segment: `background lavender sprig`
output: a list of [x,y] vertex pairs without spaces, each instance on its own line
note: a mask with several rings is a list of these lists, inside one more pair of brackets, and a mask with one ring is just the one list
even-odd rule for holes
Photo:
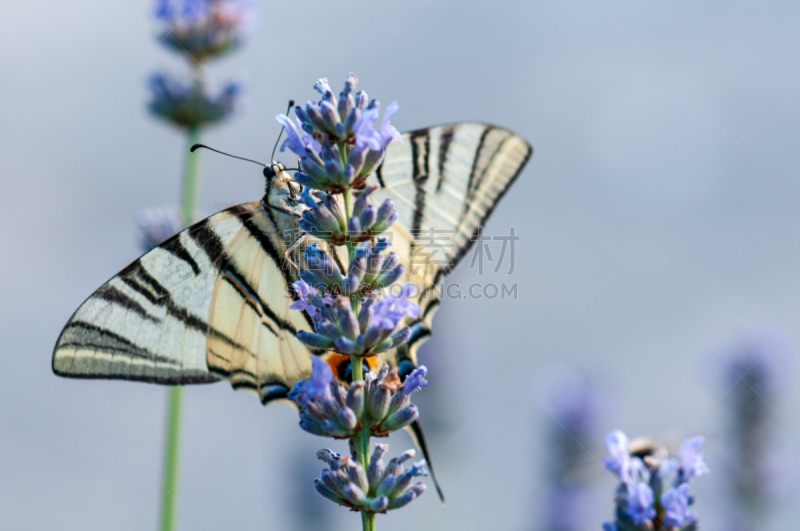
[[[724,485],[722,489],[726,502],[724,521],[725,528],[734,531],[747,531],[767,525],[780,495],[785,495],[781,486],[790,483],[790,477],[796,464],[792,453],[783,453],[776,442],[777,429],[774,408],[778,405],[785,381],[792,368],[792,352],[785,339],[785,333],[772,325],[758,324],[742,330],[736,339],[718,347],[713,357],[720,386],[725,392],[726,416],[723,479]],[[780,460],[780,467],[774,466]]]
[[[233,0],[156,0],[154,15],[161,28],[159,42],[186,58],[191,74],[182,77],[156,72],[150,76],[151,99],[149,109],[153,115],[186,130],[187,148],[181,194],[181,215],[178,223],[168,211],[145,210],[137,216],[137,225],[141,235],[143,247],[151,248],[194,220],[199,188],[199,153],[190,152],[191,146],[200,142],[202,127],[219,122],[231,115],[242,90],[241,82],[231,81],[213,91],[206,84],[202,62],[235,49],[241,42],[243,34],[252,23],[255,14],[249,2]],[[164,492],[162,497],[161,520],[161,531],[170,531],[175,527],[182,410],[182,388],[174,385],[169,392],[164,464]]]
[[537,523],[535,527],[544,531],[584,531],[589,523],[588,513],[590,497],[587,472],[594,464],[591,452],[599,436],[599,424],[608,412],[608,399],[594,383],[574,371],[556,366],[544,372],[539,384],[541,405],[548,413],[546,436],[546,458],[541,465],[546,490],[533,519]]
[[703,437],[694,437],[684,440],[681,444],[678,456],[669,455],[666,449],[649,443],[632,445],[624,433],[617,430],[606,435],[605,441],[609,456],[603,459],[603,464],[607,471],[615,475],[620,482],[615,495],[615,521],[602,524],[604,531],[650,530],[683,531],[695,531],[698,527],[698,521],[692,509],[694,499],[690,492],[690,484],[693,479],[708,472],[704,457],[698,450],[704,441]]

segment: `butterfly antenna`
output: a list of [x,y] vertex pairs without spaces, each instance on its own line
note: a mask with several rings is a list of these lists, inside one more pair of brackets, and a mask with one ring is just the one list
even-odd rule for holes
[[195,144],[190,148],[190,152],[193,152],[198,149],[203,148],[225,155],[234,158],[254,163],[262,166],[267,168],[267,165],[258,161],[238,156],[234,155],[215,149],[203,144]]
[[[271,161],[274,160],[275,153],[277,149],[279,143],[284,129],[282,126],[281,129],[279,133],[278,139],[277,139],[270,158]],[[290,100],[287,108],[286,115],[288,116],[291,109],[295,104],[294,100]]]

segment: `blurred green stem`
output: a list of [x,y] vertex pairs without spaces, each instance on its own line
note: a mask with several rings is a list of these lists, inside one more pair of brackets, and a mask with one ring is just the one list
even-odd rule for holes
[[375,513],[370,513],[362,512],[362,527],[363,531],[375,531]]
[[175,527],[175,509],[177,494],[177,477],[179,465],[181,418],[183,388],[179,386],[169,388],[167,430],[164,470],[164,489],[165,493],[162,499],[161,531],[172,531]]
[[199,182],[198,169],[200,160],[199,151],[193,153],[189,151],[193,145],[200,142],[200,131],[198,127],[190,127],[188,130],[188,143],[183,180],[182,184],[181,203],[182,214],[184,223],[188,226],[193,222],[196,211],[197,194],[199,187]]
[[[183,388],[179,385],[169,388],[167,424],[165,447],[163,488],[165,493],[162,499],[161,520],[160,531],[173,531],[176,527],[176,519],[175,508],[177,501],[177,483],[180,460],[180,449],[181,437]],[[189,151],[192,145],[200,142],[200,132],[198,127],[188,128],[188,144],[181,193],[181,206],[183,222],[187,227],[194,221],[199,183],[198,169],[199,165],[199,152],[193,153]]]

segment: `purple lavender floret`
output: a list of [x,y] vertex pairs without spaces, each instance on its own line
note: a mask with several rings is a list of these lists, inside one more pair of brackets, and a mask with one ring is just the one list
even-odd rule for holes
[[668,527],[673,527],[682,528],[686,525],[696,520],[690,507],[692,500],[690,493],[690,486],[687,482],[676,487],[672,488],[663,493],[660,500],[665,512],[664,525]]
[[605,436],[605,444],[610,455],[603,458],[602,462],[604,467],[610,472],[615,473],[620,481],[625,482],[630,481],[631,477],[630,472],[630,456],[628,450],[628,446],[629,442],[627,437],[621,430],[616,430]]
[[656,516],[656,512],[652,505],[654,500],[653,490],[648,484],[636,482],[627,485],[627,503],[626,514],[638,525],[642,524],[645,520],[650,520]]
[[679,453],[681,464],[681,476],[683,481],[688,481],[694,477],[702,475],[709,471],[704,459],[704,455],[696,450],[704,443],[705,438],[701,436],[696,436],[683,441],[680,447]]

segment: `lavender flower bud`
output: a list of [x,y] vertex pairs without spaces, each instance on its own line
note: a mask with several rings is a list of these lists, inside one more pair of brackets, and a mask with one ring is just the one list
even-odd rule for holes
[[322,101],[320,104],[320,111],[326,128],[332,133],[336,133],[337,124],[341,123],[340,118],[336,109],[332,103],[328,101]]
[[371,205],[367,205],[361,214],[360,218],[358,218],[362,227],[369,228],[375,223],[376,217],[375,208]]
[[340,313],[339,324],[342,330],[350,339],[354,339],[359,333],[359,326],[357,318],[351,309],[347,308],[343,308]]
[[[358,121],[361,116],[361,110],[357,108],[352,108],[348,113],[343,119],[346,131],[351,132],[353,129],[354,124]],[[355,99],[353,103],[355,106]]]
[[355,104],[355,100],[353,94],[346,94],[342,91],[338,104],[338,111],[340,119],[344,122],[350,113],[350,112],[354,110]]
[[320,494],[326,498],[338,504],[342,504],[344,500],[339,496],[319,479],[315,479],[314,484],[315,490]]
[[389,499],[385,496],[380,496],[373,499],[367,506],[369,511],[376,513],[383,512],[387,510],[389,505]]
[[344,488],[344,492],[346,499],[355,505],[362,505],[366,500],[366,495],[359,487],[352,483],[348,483]]
[[387,432],[395,431],[409,425],[413,422],[418,419],[419,415],[417,405],[411,404],[389,416],[382,424],[381,427]]
[[360,218],[355,217],[351,217],[348,223],[348,233],[351,237],[357,237],[362,231],[362,224],[359,219]]
[[365,158],[362,166],[359,172],[359,176],[366,176],[370,174],[376,166],[377,166],[383,161],[384,153],[383,151],[374,151],[370,149],[365,155]]
[[362,491],[366,493],[369,489],[369,485],[367,475],[362,467],[356,462],[351,462],[347,468],[347,473],[349,480],[355,484]]
[[339,424],[345,428],[347,432],[354,430],[357,424],[358,420],[353,410],[348,407],[343,407],[345,408],[340,409],[338,415]]
[[323,102],[327,102],[332,103],[335,107],[336,103],[336,99],[332,91],[328,82],[327,78],[321,78],[316,81],[314,85],[314,89],[322,95]]
[[315,102],[309,101],[306,104],[305,115],[316,128],[324,130],[326,128],[326,124],[322,114],[321,108]]
[[352,274],[345,278],[342,284],[342,293],[349,296],[357,291],[359,287],[359,280],[358,276]]
[[358,316],[359,320],[359,326],[361,330],[368,330],[371,322],[374,311],[372,307],[374,299],[368,299],[368,301],[362,304],[362,306]]
[[385,471],[385,465],[382,459],[388,450],[389,445],[385,444],[376,444],[375,449],[372,455],[368,469],[368,479],[370,484],[376,486],[376,489],[382,478]]
[[297,337],[299,340],[313,349],[320,349],[327,350],[333,348],[333,342],[329,339],[321,334],[309,332],[303,330],[297,331]]
[[341,94],[344,95],[351,95],[355,90],[358,80],[354,73],[350,73],[346,79],[344,85],[343,90]]
[[356,107],[362,111],[366,109],[369,100],[366,92],[362,90],[356,93],[355,99]]
[[354,412],[357,417],[362,417],[364,408],[364,381],[358,381],[351,384],[346,397],[346,405]]
[[390,399],[390,391],[381,385],[378,385],[368,397],[367,408],[369,418],[377,420],[383,418],[387,411]]
[[330,465],[336,463],[338,463],[342,455],[329,449],[322,449],[317,451],[316,455],[319,460],[321,460]]
[[380,274],[373,282],[373,289],[378,290],[390,285],[397,281],[404,273],[404,265],[400,264],[390,270]]
[[393,475],[387,475],[380,483],[376,491],[376,494],[381,495],[388,495],[394,490],[394,486],[397,478]]
[[341,185],[346,186],[350,185],[353,181],[355,177],[355,169],[352,165],[348,164],[342,173]]
[[423,488],[419,489],[411,489],[405,492],[403,495],[396,498],[389,503],[389,509],[397,509],[402,507],[406,505],[412,501],[424,491],[424,483]]
[[355,342],[347,338],[343,337],[338,337],[334,340],[334,344],[338,351],[343,354],[351,354],[355,352],[356,346]]
[[374,191],[378,189],[378,186],[373,185],[365,188],[357,197],[353,207],[353,216],[360,217],[362,212],[370,203],[370,196]]
[[363,167],[366,159],[368,148],[364,147],[360,149],[357,145],[351,153],[348,159],[348,165],[352,166],[356,174],[362,177],[366,177],[367,174],[363,172]]

